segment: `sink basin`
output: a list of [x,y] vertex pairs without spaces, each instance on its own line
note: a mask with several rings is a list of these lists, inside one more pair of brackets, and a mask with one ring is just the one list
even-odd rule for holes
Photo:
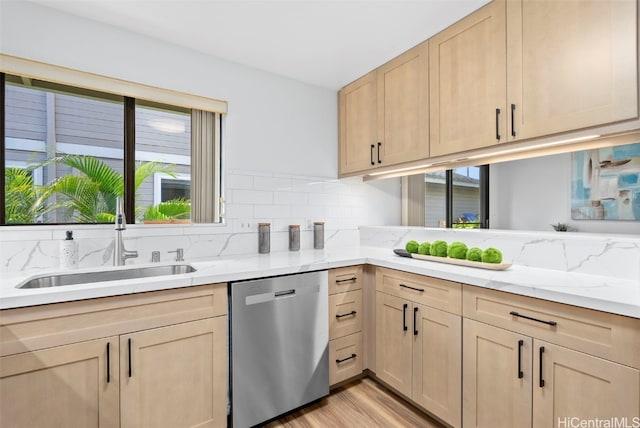
[[24,289],[54,287],[60,286],[119,280],[133,279],[182,274],[194,272],[196,269],[187,264],[174,264],[170,265],[131,268],[106,271],[52,274],[37,276],[26,281],[16,286],[16,288]]

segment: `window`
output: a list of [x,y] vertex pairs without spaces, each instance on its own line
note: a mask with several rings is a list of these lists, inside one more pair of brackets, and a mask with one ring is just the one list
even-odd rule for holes
[[452,170],[428,172],[424,174],[407,177],[402,183],[407,187],[407,191],[403,191],[403,224],[416,226],[421,225],[427,227],[472,228],[488,227],[488,177],[489,165],[459,168]]
[[154,204],[165,202],[176,199],[190,199],[190,176],[183,174],[176,175],[176,179],[170,176],[162,177],[160,173],[155,175],[157,176],[154,180],[154,192]]
[[451,173],[452,184],[451,189],[452,193],[451,198],[451,227],[456,228],[480,228],[481,206],[480,172],[482,167],[474,166],[454,169]]
[[137,100],[135,110],[136,149],[135,154],[137,165],[144,165],[144,169],[136,168],[136,182],[141,182],[136,190],[136,209],[143,221],[152,222],[174,220],[186,220],[191,218],[191,185],[190,181],[191,161],[191,110]]
[[[122,182],[113,183],[114,188],[110,189],[105,186],[109,177],[104,175],[112,172],[114,177],[124,169],[124,98],[107,94],[6,74],[4,120],[5,188],[4,209],[7,223],[96,223],[108,220],[115,210],[115,199],[111,200],[111,191],[122,186]],[[17,176],[7,173],[7,169],[19,162],[26,171],[38,171],[38,180],[33,180],[30,188],[23,182],[16,181]],[[6,213],[15,211],[15,204],[19,199],[22,212],[18,217]]]
[[432,213],[434,205],[441,216],[437,218],[437,224],[434,224],[434,216],[425,215],[425,226],[432,227],[475,228],[488,227],[488,177],[489,165],[467,167],[425,174],[425,213]]
[[146,219],[188,221],[191,217],[192,176],[191,153],[192,146],[191,119],[193,114],[211,115],[212,131],[198,134],[195,144],[214,148],[216,169],[196,181],[198,186],[217,189],[200,198],[197,204],[207,203],[216,207],[208,215],[196,217],[196,221],[219,222],[220,151],[221,115],[91,90],[8,74],[0,73],[0,91],[2,95],[0,128],[4,131],[0,139],[2,192],[3,196],[0,208],[0,224],[21,224],[108,223],[114,221],[116,196],[124,197],[128,222],[142,222]]

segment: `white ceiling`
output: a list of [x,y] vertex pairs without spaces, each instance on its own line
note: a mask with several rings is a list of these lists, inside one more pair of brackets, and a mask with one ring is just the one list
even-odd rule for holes
[[210,55],[331,89],[339,88],[434,34],[488,2],[488,0],[351,0],[345,1],[331,0],[123,0],[33,0],[38,3],[90,19],[102,22],[199,51]]

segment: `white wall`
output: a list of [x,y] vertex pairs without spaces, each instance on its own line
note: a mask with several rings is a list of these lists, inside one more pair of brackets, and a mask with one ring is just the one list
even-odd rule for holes
[[628,221],[609,221],[571,220],[571,154],[563,154],[495,164],[490,166],[490,224],[493,229],[528,230],[552,231],[550,224],[561,222],[577,227],[580,232],[587,232],[625,234],[640,234],[640,222]]
[[[304,182],[310,177],[332,179],[337,178],[337,94],[331,90],[310,85],[192,51],[118,28],[60,12],[54,9],[23,1],[2,1],[0,17],[0,51],[7,54],[165,88],[226,100],[229,107],[225,124],[223,144],[225,167],[228,174],[252,175],[257,184],[265,174]],[[344,191],[358,194],[355,199],[363,206],[336,219],[333,226],[355,228],[360,224],[400,224],[400,192],[399,179],[368,183],[349,180],[343,185],[353,189]],[[244,223],[265,217],[260,211],[236,210],[231,205],[228,213],[238,212],[235,217],[227,217]],[[320,220],[325,217],[325,208],[317,206],[317,211],[308,211],[304,218]],[[271,220],[288,218],[293,215],[272,215]],[[232,188],[228,196],[229,205],[234,203]],[[280,211],[288,212],[295,209],[291,206]]]
[[228,168],[330,177],[337,177],[337,96],[335,92],[218,59],[127,31],[67,14],[42,6],[22,1],[2,1],[0,17],[0,50],[4,53],[156,86],[229,101],[227,160]]

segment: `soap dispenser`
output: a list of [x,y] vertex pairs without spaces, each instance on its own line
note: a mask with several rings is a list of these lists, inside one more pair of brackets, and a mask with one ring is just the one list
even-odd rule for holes
[[60,268],[65,270],[72,269],[77,269],[78,265],[78,252],[76,242],[73,238],[73,231],[69,230],[66,233],[66,238],[60,242]]

